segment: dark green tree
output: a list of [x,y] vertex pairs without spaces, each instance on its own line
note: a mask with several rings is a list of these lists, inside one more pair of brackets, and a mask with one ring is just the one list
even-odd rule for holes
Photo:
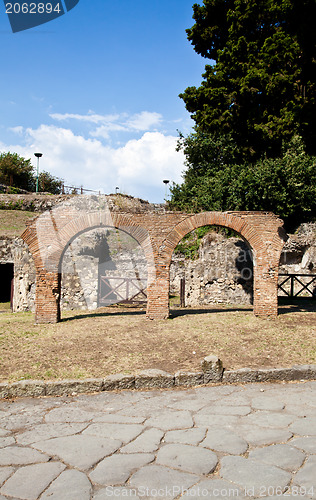
[[271,211],[280,216],[284,220],[287,231],[292,231],[300,222],[314,220],[316,212],[316,158],[307,154],[301,137],[295,136],[285,145],[279,157],[274,158],[264,157],[252,163],[238,161],[238,148],[229,136],[217,138],[209,134],[196,133],[186,138],[181,138],[179,145],[184,150],[187,160],[187,168],[183,175],[184,182],[180,185],[174,184],[171,188],[171,208],[181,210],[193,211],[214,210],[222,211],[231,210],[256,210]]
[[0,154],[0,183],[13,188],[18,188],[26,190],[32,190],[34,185],[33,167],[30,160],[31,159],[27,160],[14,153],[9,152]]
[[61,194],[62,192],[63,181],[60,179],[45,171],[42,171],[39,175],[39,191],[43,192],[47,192],[51,194]]
[[188,37],[197,53],[210,60],[211,64],[207,65],[203,75],[204,79],[200,87],[189,87],[180,96],[184,101],[195,122],[195,130],[205,133],[214,132],[218,134],[231,133],[246,159],[258,159],[263,153],[269,156],[276,156],[280,154],[283,141],[289,141],[292,136],[298,133],[303,139],[310,154],[316,154],[316,32],[315,28],[316,10],[316,0],[203,0],[203,5],[193,5],[195,24],[187,31]]
[[[0,154],[0,184],[4,184],[8,188],[9,192],[16,192],[20,189],[28,191],[35,191],[36,187],[36,176],[30,159],[26,159],[15,153],[8,152]],[[63,181],[46,171],[42,171],[39,175],[39,191],[54,194],[60,194],[62,191],[62,187]]]

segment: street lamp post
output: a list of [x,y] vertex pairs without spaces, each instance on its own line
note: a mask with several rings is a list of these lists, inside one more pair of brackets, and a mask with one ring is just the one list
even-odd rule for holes
[[168,185],[170,181],[165,179],[166,180],[163,180],[164,185],[165,183],[165,202],[167,202],[168,190]]
[[37,157],[37,168],[36,185],[36,193],[38,193],[39,174],[39,159],[44,155],[41,153],[34,153],[34,156]]

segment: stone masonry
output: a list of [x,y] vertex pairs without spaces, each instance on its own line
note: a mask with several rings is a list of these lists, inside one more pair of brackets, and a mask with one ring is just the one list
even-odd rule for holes
[[58,322],[60,317],[61,271],[60,266],[64,252],[72,241],[80,234],[95,228],[117,228],[127,233],[141,245],[147,261],[148,278],[147,295],[147,317],[151,319],[166,319],[169,314],[169,272],[172,255],[175,248],[184,236],[196,228],[208,225],[216,225],[232,229],[246,241],[252,250],[254,262],[254,313],[259,316],[277,316],[277,293],[278,271],[281,252],[286,238],[282,221],[272,213],[260,212],[209,212],[194,214],[167,211],[165,207],[139,203],[133,204],[121,197],[108,196],[90,197],[78,196],[44,213],[28,226],[22,237],[29,248],[34,260],[36,271],[36,323]]

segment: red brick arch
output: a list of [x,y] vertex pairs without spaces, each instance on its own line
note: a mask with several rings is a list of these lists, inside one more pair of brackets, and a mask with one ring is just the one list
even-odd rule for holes
[[152,281],[155,277],[155,271],[154,252],[156,248],[155,242],[152,241],[146,228],[142,226],[128,214],[103,212],[105,213],[94,212],[75,217],[61,219],[51,212],[47,211],[35,221],[35,225],[30,226],[21,236],[28,245],[34,260],[37,277],[36,308],[36,323],[52,323],[60,321],[60,303],[61,281],[60,270],[63,254],[71,242],[82,233],[97,228],[113,228],[121,230],[128,234],[137,241],[143,250],[147,261],[149,277]]
[[187,234],[200,227],[210,225],[214,225],[232,229],[241,236],[249,245],[255,254],[264,245],[261,236],[252,225],[235,215],[229,213],[213,212],[203,212],[189,217],[175,226],[166,238],[164,252],[167,258],[171,260],[173,252],[178,244]]
[[57,322],[60,318],[60,287],[59,264],[63,254],[70,241],[82,232],[99,227],[112,227],[128,232],[142,247],[148,263],[147,317],[151,319],[163,319],[169,317],[169,270],[172,254],[176,246],[186,234],[199,227],[207,225],[217,225],[229,228],[237,232],[249,243],[255,257],[254,274],[254,314],[261,316],[277,316],[277,286],[279,261],[285,238],[282,227],[284,223],[272,213],[256,212],[207,212],[196,214],[169,212],[159,207],[151,206],[130,212],[124,207],[115,210],[79,211],[73,207],[66,205],[44,213],[29,226],[22,236],[28,245],[36,266],[36,319],[37,323]]
[[128,234],[137,241],[142,248],[148,262],[152,262],[152,247],[155,243],[151,241],[147,230],[136,222],[131,216],[123,214],[113,214],[110,216],[104,213],[100,220],[99,213],[85,214],[74,220],[70,220],[66,225],[61,228],[55,236],[54,242],[51,243],[51,251],[49,255],[49,261],[45,263],[45,267],[57,271],[60,267],[60,261],[64,252],[71,242],[81,234],[92,229],[103,228],[113,228],[121,230]]

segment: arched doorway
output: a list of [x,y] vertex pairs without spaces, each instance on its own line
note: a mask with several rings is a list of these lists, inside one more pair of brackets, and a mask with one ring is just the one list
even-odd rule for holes
[[244,240],[233,231],[215,226],[203,226],[187,234],[177,246],[172,256],[170,271],[170,283],[171,309],[173,303],[189,308],[194,308],[208,306],[212,304],[222,304],[238,306],[253,306],[253,261],[252,250]]
[[70,242],[62,254],[59,269],[61,276],[61,309],[87,309],[91,310],[115,304],[139,303],[146,304],[147,272],[147,262],[142,248],[134,238],[124,231],[110,227],[98,227],[100,228],[89,229],[79,234]]

